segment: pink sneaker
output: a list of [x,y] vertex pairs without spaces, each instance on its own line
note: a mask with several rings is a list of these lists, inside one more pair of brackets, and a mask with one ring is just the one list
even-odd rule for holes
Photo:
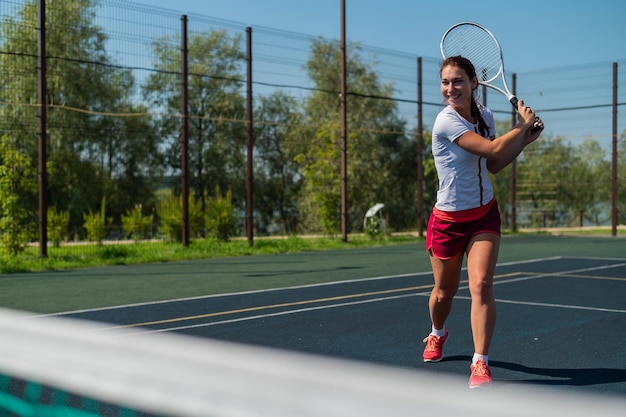
[[423,358],[424,362],[437,362],[441,360],[443,356],[443,346],[448,337],[448,332],[446,329],[445,335],[441,337],[437,337],[430,333],[423,341],[426,345],[423,354]]
[[476,364],[470,365],[470,369],[471,373],[469,380],[469,389],[484,388],[489,387],[492,381],[490,370],[488,365],[482,360],[478,360]]

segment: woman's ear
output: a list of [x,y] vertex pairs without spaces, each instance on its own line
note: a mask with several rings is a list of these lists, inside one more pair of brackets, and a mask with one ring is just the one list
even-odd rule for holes
[[472,87],[472,91],[476,90],[478,87],[478,80],[476,76],[472,79],[471,83]]

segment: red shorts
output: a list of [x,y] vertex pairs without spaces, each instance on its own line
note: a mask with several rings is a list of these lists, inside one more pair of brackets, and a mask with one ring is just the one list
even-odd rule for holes
[[501,236],[501,222],[500,215],[497,203],[495,202],[484,216],[476,220],[470,221],[454,222],[443,220],[435,215],[431,214],[428,224],[426,236],[426,250],[431,252],[436,257],[442,259],[450,259],[462,252],[466,250],[468,244],[472,237],[478,234],[485,233],[491,233]]

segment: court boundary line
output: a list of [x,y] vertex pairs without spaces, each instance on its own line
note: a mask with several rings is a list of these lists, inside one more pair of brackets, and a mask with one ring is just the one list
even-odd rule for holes
[[[235,292],[203,295],[170,299],[118,305],[66,311],[54,313],[31,315],[23,317],[24,319],[40,317],[60,316],[121,309],[145,306],[207,299],[240,295],[260,294],[270,292],[285,291],[339,285],[350,283],[366,282],[415,276],[432,275],[432,271],[389,275],[349,280],[344,280],[321,283],[298,285],[294,286]],[[519,261],[511,261],[497,264],[497,267],[501,267],[567,259],[592,260],[625,261],[626,258],[600,257],[583,257],[561,256],[551,256],[553,257],[537,258]],[[579,272],[578,270],[558,272],[562,274]],[[519,281],[527,279],[532,279],[532,277],[523,277],[515,280]],[[549,275],[545,273],[540,273],[536,278]],[[465,266],[461,271],[468,271]],[[464,289],[469,287],[465,286],[458,289]],[[494,279],[494,285],[497,283]],[[610,265],[604,267],[612,267]],[[584,272],[583,268],[580,272]]]
[[[139,328],[146,326],[204,319],[221,315],[238,314],[253,311],[269,310],[306,304],[324,303],[343,299],[354,298],[386,293],[412,291],[418,289],[432,288],[432,284],[419,286],[347,295],[333,297],[329,297],[253,307],[242,309],[218,312],[139,323],[115,326],[109,328]],[[206,323],[193,324],[162,329],[147,330],[136,333],[155,332],[163,332],[183,330],[253,320],[312,311],[349,306],[416,296],[428,296],[430,292],[422,292],[407,294],[373,298],[348,302],[326,304],[317,306],[243,317]],[[502,275],[503,280],[494,279],[494,285],[506,284],[562,275],[594,270],[601,270],[626,266],[626,262],[617,264],[575,269],[558,273],[534,273],[514,272]],[[495,299],[496,303],[501,303],[538,306],[545,307],[582,310],[625,314],[626,310],[549,303],[541,303],[529,301],[520,301],[501,299]],[[455,299],[471,300],[471,297],[456,295]],[[506,278],[512,275],[524,275],[516,278]],[[469,289],[467,285],[459,286],[459,289]],[[461,283],[468,283],[466,279]]]

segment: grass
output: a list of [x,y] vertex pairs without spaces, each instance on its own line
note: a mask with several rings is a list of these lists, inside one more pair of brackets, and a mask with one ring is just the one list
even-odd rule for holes
[[60,247],[49,247],[47,258],[39,258],[37,247],[31,247],[17,256],[0,255],[0,273],[37,272],[42,271],[63,270],[101,266],[158,263],[187,260],[274,254],[281,254],[314,251],[333,250],[392,245],[415,242],[417,237],[407,234],[373,238],[362,235],[350,235],[347,242],[343,242],[340,237],[316,237],[308,238],[293,236],[286,238],[256,238],[251,247],[245,239],[236,239],[228,241],[220,241],[212,239],[201,239],[192,241],[189,246],[185,247],[179,243],[168,241],[158,241],[131,243],[109,243],[101,245],[64,245]]
[[[348,242],[344,242],[338,237],[311,237],[293,236],[285,238],[256,237],[251,247],[245,239],[234,239],[226,242],[213,239],[196,239],[187,247],[173,241],[155,241],[134,243],[129,241],[119,242],[109,242],[99,246],[92,244],[66,244],[59,247],[49,247],[46,259],[38,257],[38,247],[30,247],[23,253],[17,256],[0,255],[0,274],[62,270],[103,266],[158,263],[188,260],[272,254],[282,254],[315,251],[334,250],[393,245],[407,243],[416,243],[416,235],[407,233],[381,236],[374,238],[361,234],[349,235]],[[538,235],[610,237],[610,227],[586,227],[582,228],[528,229],[513,234],[503,231],[503,235]],[[620,226],[620,236],[624,236],[625,226]]]

